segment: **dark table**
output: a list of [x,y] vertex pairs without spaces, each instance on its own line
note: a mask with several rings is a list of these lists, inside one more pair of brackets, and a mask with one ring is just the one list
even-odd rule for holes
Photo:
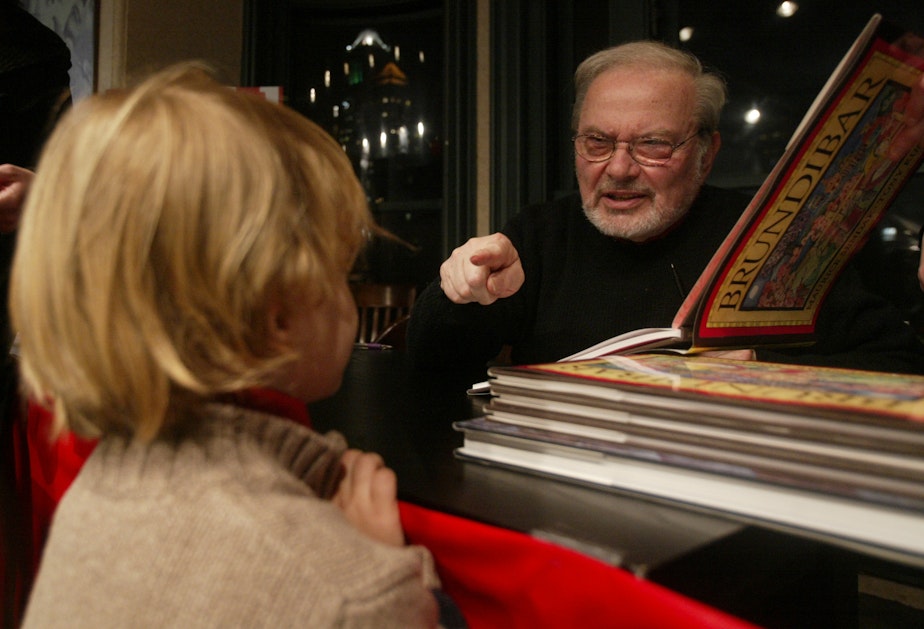
[[857,627],[857,575],[862,572],[896,575],[903,581],[924,585],[923,571],[808,538],[676,504],[458,460],[452,455],[463,437],[452,429],[452,422],[480,415],[484,399],[467,395],[465,390],[485,373],[434,373],[413,370],[405,353],[397,350],[355,350],[338,394],[310,407],[316,429],[342,431],[351,446],[380,453],[399,478],[399,498],[420,506],[537,536],[591,555],[742,618],[769,627]]

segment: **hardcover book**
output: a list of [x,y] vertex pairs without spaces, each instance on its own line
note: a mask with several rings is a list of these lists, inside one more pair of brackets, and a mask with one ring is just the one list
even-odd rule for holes
[[864,444],[877,437],[882,444],[894,441],[895,449],[924,454],[924,376],[736,360],[705,356],[657,353],[606,356],[595,359],[520,366],[496,366],[489,369],[491,387],[501,400],[511,400],[517,393],[536,404],[555,400],[588,409],[601,409],[596,415],[615,418],[612,410],[637,411],[714,425],[732,425],[740,429],[796,434],[806,438],[831,439],[836,432]]

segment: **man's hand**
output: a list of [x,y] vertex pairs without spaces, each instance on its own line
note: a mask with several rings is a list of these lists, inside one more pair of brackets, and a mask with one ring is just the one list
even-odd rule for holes
[[498,299],[511,296],[522,286],[525,277],[517,250],[506,236],[500,233],[496,233],[489,236],[474,238],[454,250],[449,258],[440,266],[441,289],[452,302],[461,304],[475,302],[485,305],[489,305]]
[[404,538],[397,501],[397,483],[395,473],[385,466],[383,460],[378,454],[349,449],[342,455],[341,462],[345,470],[345,476],[332,500],[343,512],[348,520],[358,529],[374,539],[387,544],[398,546],[404,546]]
[[0,168],[0,233],[8,233],[14,231],[18,226],[21,213],[29,187],[34,176],[32,171],[9,164],[2,164]]

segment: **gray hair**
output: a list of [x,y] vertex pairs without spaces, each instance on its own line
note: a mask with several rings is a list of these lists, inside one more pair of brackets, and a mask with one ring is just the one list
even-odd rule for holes
[[707,134],[717,130],[721,113],[727,98],[727,90],[725,80],[715,72],[705,70],[700,60],[690,53],[656,41],[638,41],[607,48],[590,56],[579,65],[575,73],[575,101],[572,113],[572,127],[576,132],[585,96],[592,82],[603,73],[614,68],[635,67],[678,71],[689,75],[694,83],[696,94],[695,116],[701,132]]

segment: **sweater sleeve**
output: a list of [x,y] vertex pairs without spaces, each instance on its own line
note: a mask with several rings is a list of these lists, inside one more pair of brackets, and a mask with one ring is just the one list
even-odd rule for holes
[[345,628],[363,629],[370,628],[436,628],[440,622],[440,609],[434,592],[440,587],[430,552],[422,547],[412,546],[402,550],[407,554],[416,555],[418,571],[395,571],[377,584],[382,588],[371,587],[363,597],[354,597],[344,601],[342,615],[335,624]]
[[453,303],[443,292],[438,281],[434,281],[418,297],[413,309],[407,333],[407,349],[416,368],[429,369],[471,371],[483,369],[488,361],[497,355],[505,342],[505,334],[507,311],[505,300],[500,300],[489,306],[485,306],[475,303],[461,305]]

